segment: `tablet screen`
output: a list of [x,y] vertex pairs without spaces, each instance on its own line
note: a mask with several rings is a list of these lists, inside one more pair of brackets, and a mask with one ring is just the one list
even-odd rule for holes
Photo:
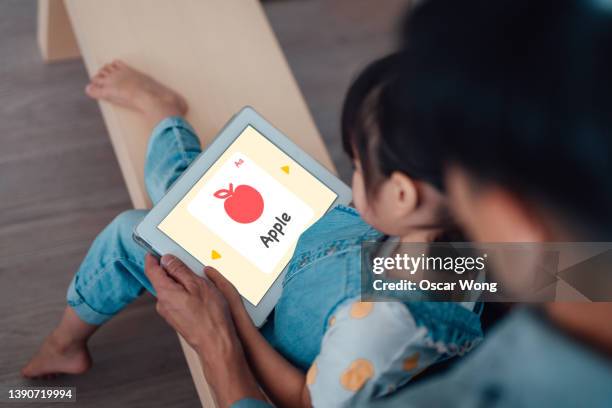
[[290,260],[300,235],[326,212],[337,197],[336,193],[311,174],[251,126],[247,126],[204,175],[158,225],[159,229],[203,264],[213,266],[235,285],[241,295],[254,305],[258,304]]

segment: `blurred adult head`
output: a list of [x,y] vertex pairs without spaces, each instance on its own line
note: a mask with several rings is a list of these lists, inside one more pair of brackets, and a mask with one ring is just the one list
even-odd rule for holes
[[446,183],[454,210],[473,239],[485,241],[606,240],[612,235],[612,1],[546,0],[427,0],[407,19],[404,32],[404,59],[398,86],[393,87],[403,101],[409,132],[427,137],[435,148],[442,150],[446,164]]

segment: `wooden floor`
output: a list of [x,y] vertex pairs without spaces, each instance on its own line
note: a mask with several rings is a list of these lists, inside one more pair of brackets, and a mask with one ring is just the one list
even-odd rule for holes
[[[131,205],[97,106],[82,94],[87,78],[82,62],[74,61],[48,65],[42,64],[35,42],[35,0],[1,0],[0,5],[0,149],[0,387],[24,385],[60,385],[77,387],[77,407],[195,407],[198,401],[176,336],[156,314],[149,296],[143,297],[101,330],[90,343],[95,367],[86,375],[43,382],[28,382],[19,378],[18,371],[57,321],[65,304],[65,290],[93,238],[117,214]],[[393,30],[406,0],[375,2],[368,0],[278,0],[263,3],[343,179],[349,179],[350,169],[342,153],[338,132],[341,101],[349,81],[364,63],[391,48]]]

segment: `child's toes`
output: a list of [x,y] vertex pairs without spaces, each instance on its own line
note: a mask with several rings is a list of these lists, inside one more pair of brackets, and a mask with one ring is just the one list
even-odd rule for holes
[[103,84],[104,76],[100,75],[102,74],[98,74],[91,78],[91,79],[90,83],[95,85],[100,86]]
[[113,72],[105,71],[98,73],[93,79],[95,83],[102,86],[108,82],[112,76]]
[[86,94],[92,98],[97,99],[103,97],[103,87],[100,86],[94,83],[91,83],[86,86],[85,90]]
[[92,77],[91,82],[99,84],[101,84],[103,80],[107,77],[108,74],[102,71],[99,71],[97,74]]

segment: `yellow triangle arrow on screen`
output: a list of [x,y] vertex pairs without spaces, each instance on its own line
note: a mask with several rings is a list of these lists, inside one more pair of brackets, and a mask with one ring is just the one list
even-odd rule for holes
[[211,256],[211,257],[214,261],[214,259],[218,259],[222,257],[221,256],[217,251],[213,250],[212,249]]
[[290,170],[289,166],[287,165],[284,166],[283,167],[282,165],[281,170],[287,174],[289,174]]

